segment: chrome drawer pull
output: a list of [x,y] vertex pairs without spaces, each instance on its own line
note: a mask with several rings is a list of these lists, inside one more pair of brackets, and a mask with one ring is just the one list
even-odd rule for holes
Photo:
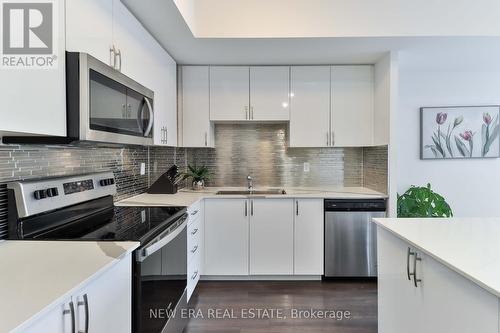
[[414,275],[414,285],[417,289],[419,281],[420,282],[422,282],[422,280],[417,278],[417,261],[422,261],[422,258],[418,257],[418,255],[419,254],[415,253],[414,268],[413,277]]
[[191,235],[194,235],[198,232],[198,228],[195,228],[191,233]]
[[200,210],[196,210],[191,213],[192,216],[196,215],[199,211]]
[[193,281],[198,275],[198,271],[195,271],[193,275],[192,274],[191,278]]
[[197,251],[198,247],[198,245],[196,245],[191,251],[191,253],[195,253]]
[[408,280],[412,281],[411,280],[411,276],[413,276],[416,274],[414,273],[410,273],[410,263],[409,265],[410,260],[410,256],[416,255],[415,254],[415,252],[412,252],[410,248],[411,247],[408,247],[407,256],[407,274]]

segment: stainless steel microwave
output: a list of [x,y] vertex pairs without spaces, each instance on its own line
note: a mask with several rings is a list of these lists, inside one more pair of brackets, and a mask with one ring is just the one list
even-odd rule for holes
[[68,137],[78,141],[90,141],[119,144],[153,145],[154,117],[154,92],[104,63],[85,53],[67,52],[66,57],[67,114],[68,130]]

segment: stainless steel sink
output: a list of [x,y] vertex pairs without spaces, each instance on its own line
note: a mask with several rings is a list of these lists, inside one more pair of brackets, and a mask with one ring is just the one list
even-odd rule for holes
[[283,189],[267,189],[265,190],[222,190],[215,193],[218,195],[283,195],[287,192]]

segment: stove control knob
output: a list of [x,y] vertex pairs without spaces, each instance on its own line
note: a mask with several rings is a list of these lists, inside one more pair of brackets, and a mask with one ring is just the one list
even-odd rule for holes
[[103,179],[99,181],[100,185],[103,186],[107,186],[107,179]]
[[47,196],[46,190],[38,190],[34,192],[34,196],[36,200],[40,200],[46,198]]
[[115,182],[113,178],[109,178],[107,179],[103,179],[99,181],[99,184],[102,186],[109,186],[114,184]]
[[58,194],[58,190],[55,186],[54,188],[50,188],[46,190],[46,192],[48,197],[53,197],[58,196],[59,192]]

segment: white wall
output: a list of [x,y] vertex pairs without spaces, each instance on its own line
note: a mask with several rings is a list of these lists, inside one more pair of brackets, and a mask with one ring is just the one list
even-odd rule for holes
[[419,143],[420,137],[419,108],[423,106],[471,105],[500,104],[500,72],[469,71],[414,71],[401,69],[399,75],[399,108],[397,118],[397,188],[399,193],[404,192],[411,184],[422,185],[430,182],[436,191],[445,196],[454,211],[456,217],[485,216],[500,216],[500,159],[453,160],[441,161],[428,160],[424,161],[419,159]]

